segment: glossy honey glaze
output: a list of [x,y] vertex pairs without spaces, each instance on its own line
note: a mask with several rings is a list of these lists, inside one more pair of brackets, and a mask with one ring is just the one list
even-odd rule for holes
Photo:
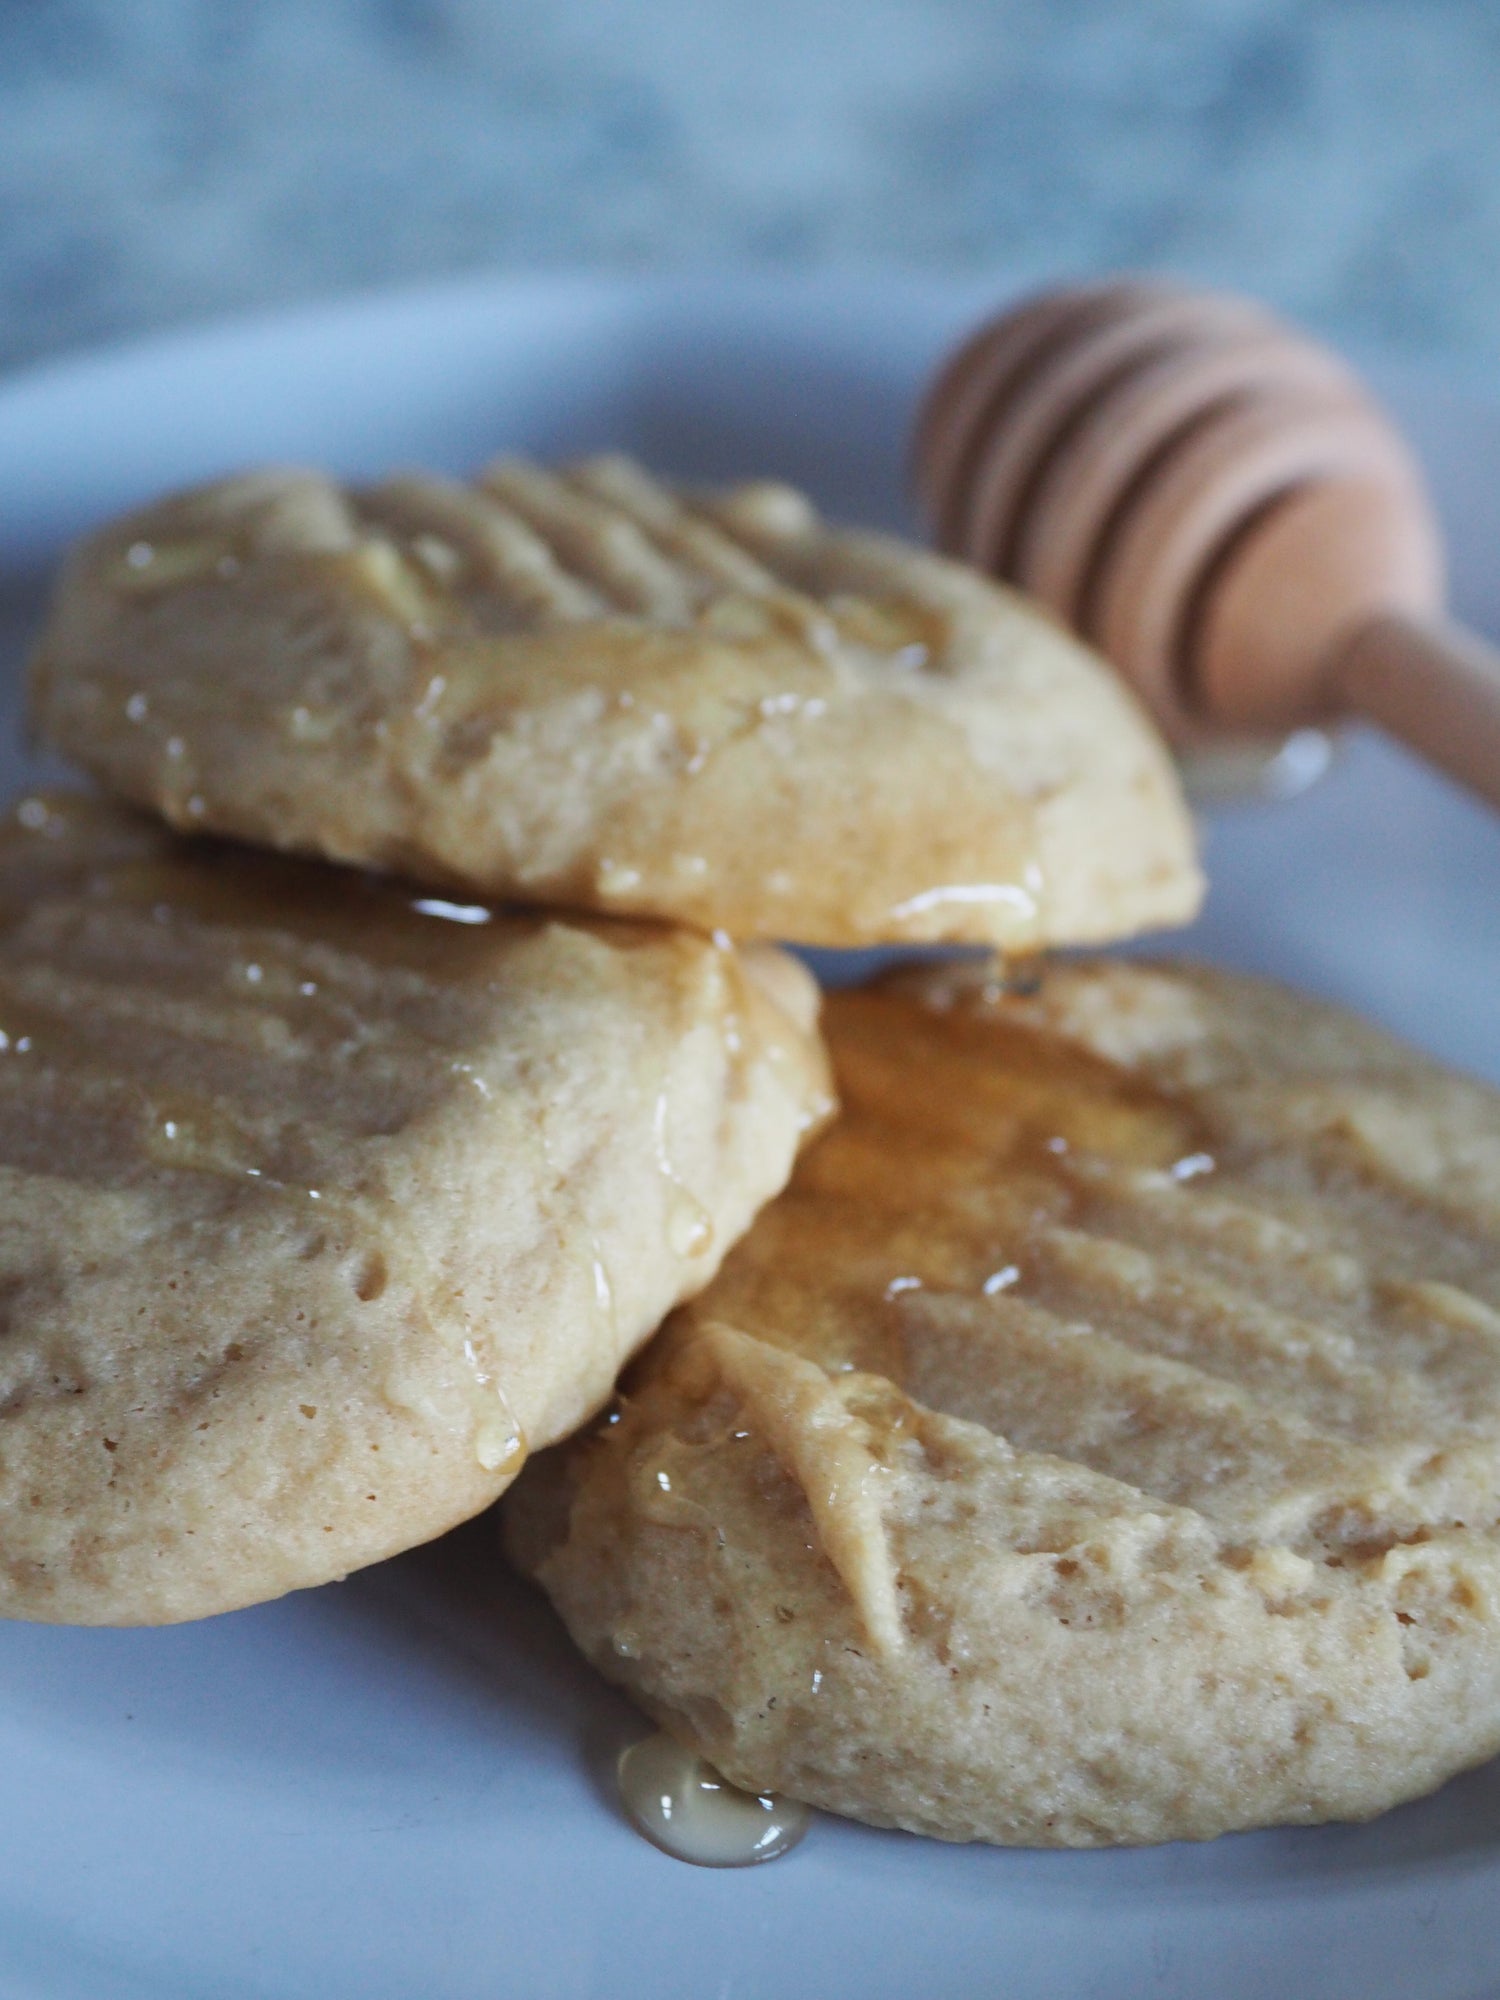
[[[882,1478],[915,1407],[983,1426],[1016,1450],[1074,1462],[1208,1519],[1239,1548],[1290,1547],[1303,1556],[1493,1515],[1500,1357],[1492,1169],[1430,1163],[1493,1158],[1494,1112],[1372,1032],[1265,988],[1243,993],[1210,975],[1105,966],[1048,970],[1034,1000],[978,975],[919,975],[920,995],[890,987],[830,996],[825,1017],[844,1112],[657,1350],[691,1401],[726,1381],[778,1453],[797,1457],[820,1539],[882,1642],[900,1645],[900,1608],[881,1521]],[[687,1466],[663,1443],[641,1457],[657,1486],[640,1504],[662,1518],[693,1506]]]
[[890,988],[830,994],[824,1020],[834,1058],[843,1115],[806,1157],[788,1191],[763,1216],[689,1315],[723,1321],[836,1369],[866,1369],[902,1380],[901,1300],[927,1288],[987,1297],[1028,1287],[1033,1242],[1086,1209],[1107,1185],[1139,1177],[1177,1184],[1212,1171],[1213,1155],[1192,1103],[1055,1035],[1039,1033],[1004,1014],[1007,1005],[1034,977],[1002,979],[978,980],[952,1007],[935,1008]]

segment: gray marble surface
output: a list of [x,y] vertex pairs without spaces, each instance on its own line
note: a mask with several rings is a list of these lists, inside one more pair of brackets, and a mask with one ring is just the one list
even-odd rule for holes
[[0,0],[0,365],[209,316],[477,269],[890,266],[986,270],[1024,279],[1121,266],[1159,267],[1256,290],[1357,348],[1393,350],[1482,381],[1500,351],[1500,8],[1495,0],[554,0]]

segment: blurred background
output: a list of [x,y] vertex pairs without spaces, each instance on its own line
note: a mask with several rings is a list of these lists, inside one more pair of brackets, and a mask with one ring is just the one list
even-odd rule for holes
[[1489,0],[521,0],[0,0],[0,367],[193,320],[480,270],[905,270],[1002,274],[1008,282],[1126,266],[1153,267],[1256,290],[1348,346],[1439,364],[1452,376],[1487,382],[1500,346],[1500,12]]

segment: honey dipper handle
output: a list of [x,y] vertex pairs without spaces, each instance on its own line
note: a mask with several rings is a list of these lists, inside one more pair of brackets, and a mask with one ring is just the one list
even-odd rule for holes
[[1364,627],[1339,655],[1333,674],[1334,690],[1344,702],[1500,809],[1500,651],[1473,633],[1441,618],[1387,614]]

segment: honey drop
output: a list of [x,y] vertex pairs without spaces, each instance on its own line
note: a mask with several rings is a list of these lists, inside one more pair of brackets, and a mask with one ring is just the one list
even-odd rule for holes
[[800,1843],[812,1817],[807,1806],[775,1794],[751,1794],[729,1784],[712,1767],[663,1730],[625,1749],[616,1768],[621,1798],[631,1821],[654,1845],[676,1858],[705,1867],[741,1867],[776,1858]]

